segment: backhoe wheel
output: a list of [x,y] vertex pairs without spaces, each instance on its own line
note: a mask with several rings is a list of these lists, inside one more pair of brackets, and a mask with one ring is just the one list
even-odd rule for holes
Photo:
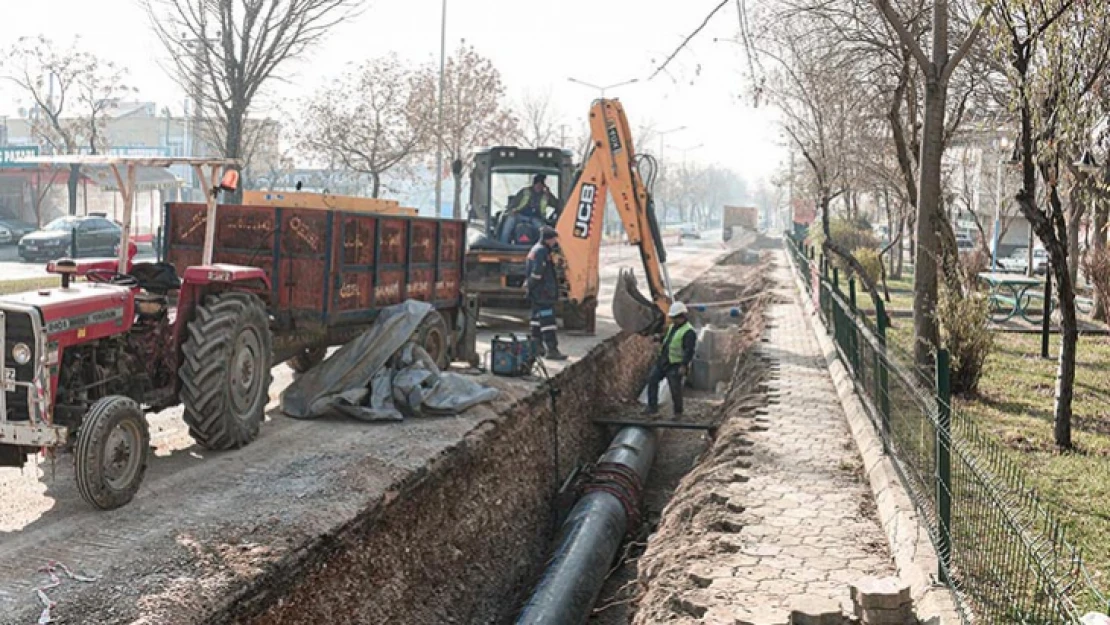
[[327,353],[327,347],[319,347],[306,349],[287,361],[287,363],[293,371],[299,374],[303,374],[324,360]]
[[267,313],[261,300],[251,293],[232,292],[207,297],[203,305],[197,308],[195,319],[188,326],[188,338],[183,347],[184,361],[179,373],[183,383],[181,393],[185,421],[194,440],[207,449],[222,450],[243,447],[257,436],[269,396],[272,339]]
[[428,314],[418,327],[414,337],[417,344],[422,347],[441,370],[445,370],[450,363],[449,345],[450,341],[448,327],[439,311]]
[[150,439],[148,425],[138,404],[130,398],[119,396],[108,396],[97,401],[85,416],[79,430],[75,449],[76,479],[78,491],[84,500],[95,507],[105,510],[115,509],[129,503],[138,490],[145,474],[150,454]]

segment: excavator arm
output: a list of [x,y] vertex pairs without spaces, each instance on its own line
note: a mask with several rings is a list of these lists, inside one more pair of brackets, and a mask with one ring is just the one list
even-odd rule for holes
[[614,318],[623,331],[652,333],[662,327],[672,299],[666,267],[666,256],[655,215],[651,196],[640,174],[627,119],[620,101],[601,99],[594,102],[590,110],[591,147],[582,169],[556,223],[560,243],[565,259],[569,298],[572,304],[585,307],[596,306],[600,285],[600,253],[607,196],[612,197],[630,244],[638,246],[650,294],[650,300],[639,293],[633,273],[622,270],[613,301]]

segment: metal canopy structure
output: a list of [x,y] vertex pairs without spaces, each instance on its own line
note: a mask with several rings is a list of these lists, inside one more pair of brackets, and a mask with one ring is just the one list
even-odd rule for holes
[[239,160],[227,158],[96,155],[56,155],[22,158],[14,162],[27,164],[107,167],[111,170],[123,200],[124,212],[119,253],[119,268],[126,268],[130,239],[131,223],[134,207],[136,184],[136,169],[141,168],[166,168],[177,165],[191,166],[199,180],[208,182],[206,197],[207,213],[202,263],[206,265],[211,264],[213,255],[217,207],[216,190],[219,186],[223,169],[240,165]]

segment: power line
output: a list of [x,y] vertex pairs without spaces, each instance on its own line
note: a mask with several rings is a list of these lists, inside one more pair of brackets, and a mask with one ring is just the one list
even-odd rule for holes
[[659,74],[664,71],[669,64],[689,43],[692,39],[702,31],[709,22],[730,0],[722,0],[706,17],[700,25],[688,36],[683,41],[647,79],[649,81],[653,79]]

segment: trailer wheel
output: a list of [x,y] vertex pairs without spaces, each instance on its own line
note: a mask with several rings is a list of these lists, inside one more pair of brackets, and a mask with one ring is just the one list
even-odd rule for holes
[[138,490],[145,474],[150,454],[150,441],[148,425],[138,404],[130,398],[119,396],[108,396],[97,401],[85,416],[78,433],[75,454],[77,488],[83,499],[95,507],[105,510],[118,508],[130,502]]
[[189,337],[183,346],[184,362],[179,372],[183,383],[181,392],[185,421],[194,440],[207,449],[222,450],[242,447],[257,437],[269,396],[272,339],[267,312],[261,300],[251,293],[232,292],[208,297],[203,305],[197,308],[196,317],[187,328]]
[[327,353],[327,347],[307,348],[286,362],[293,371],[299,374],[303,374],[324,360]]
[[449,334],[447,325],[439,311],[428,314],[418,327],[415,335],[416,343],[422,347],[441,370],[446,369],[450,363],[449,352]]

